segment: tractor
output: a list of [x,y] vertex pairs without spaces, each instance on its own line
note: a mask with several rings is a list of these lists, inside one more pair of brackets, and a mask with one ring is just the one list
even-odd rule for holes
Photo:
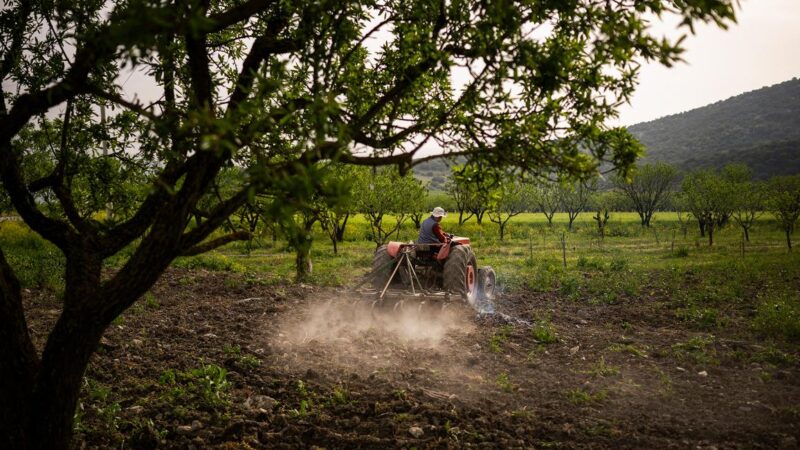
[[472,305],[479,301],[490,300],[494,297],[496,277],[493,269],[489,266],[478,268],[476,257],[471,247],[469,238],[450,236],[449,242],[438,244],[427,244],[391,242],[378,248],[373,256],[371,277],[373,286],[380,294],[381,299],[390,287],[409,291],[415,295],[441,293],[459,296]]

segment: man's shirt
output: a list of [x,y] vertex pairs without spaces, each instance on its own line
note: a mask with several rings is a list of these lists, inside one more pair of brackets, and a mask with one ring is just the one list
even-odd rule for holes
[[419,234],[418,243],[428,244],[445,243],[447,242],[447,238],[440,225],[433,216],[429,216],[422,224]]

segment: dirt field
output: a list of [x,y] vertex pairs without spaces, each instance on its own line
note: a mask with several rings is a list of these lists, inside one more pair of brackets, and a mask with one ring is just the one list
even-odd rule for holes
[[[764,345],[747,333],[733,334],[737,327],[728,327],[713,336],[685,329],[651,297],[596,307],[548,295],[503,295],[495,301],[498,311],[530,321],[531,325],[478,316],[469,307],[455,302],[442,309],[441,301],[372,307],[370,303],[340,291],[300,285],[288,287],[250,286],[223,273],[173,269],[163,276],[150,298],[142,300],[109,330],[91,363],[78,415],[76,447],[157,448],[377,448],[798,448],[800,440],[800,369],[796,356]],[[57,301],[34,290],[27,298],[34,337],[40,345],[58,312]],[[226,368],[228,385],[215,384],[215,377],[191,371],[211,364]]]

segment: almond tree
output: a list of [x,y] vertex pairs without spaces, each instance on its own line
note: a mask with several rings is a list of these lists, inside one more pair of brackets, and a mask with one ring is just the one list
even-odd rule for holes
[[487,214],[491,222],[498,224],[500,241],[503,241],[505,236],[505,229],[510,219],[526,211],[531,209],[532,204],[534,187],[530,183],[526,183],[519,180],[510,179],[506,179],[491,193],[492,201],[488,210]]
[[[654,38],[645,19],[669,11],[681,16],[686,27],[700,20],[726,24],[735,18],[731,0],[677,2],[662,0],[599,2],[503,2],[468,0],[349,1],[257,0],[129,0],[124,2],[7,0],[0,9],[0,180],[13,206],[29,227],[66,255],[64,306],[42,349],[31,342],[17,276],[0,254],[0,448],[68,448],[81,380],[89,360],[109,324],[148,290],[177,256],[205,251],[243,236],[231,234],[208,241],[209,236],[254,195],[265,191],[277,198],[302,197],[317,190],[316,164],[333,161],[358,165],[395,165],[402,174],[427,158],[416,158],[432,148],[499,166],[519,166],[525,171],[565,172],[586,177],[603,160],[630,166],[638,152],[622,140],[607,144],[624,133],[602,125],[632,93],[642,59],[669,64],[680,59],[680,42]],[[112,158],[124,167],[142,167],[145,180],[128,210],[111,221],[99,221],[77,201],[75,177],[103,175],[85,169],[97,159]],[[42,175],[24,171],[31,154],[25,132],[56,128],[50,171]],[[236,164],[243,173],[232,193],[200,207],[199,200],[212,191],[221,170]],[[130,245],[133,252],[114,273],[102,272],[103,261]],[[134,70],[148,87],[123,89],[117,82]],[[103,105],[112,116],[127,114],[129,121],[103,123],[96,112]],[[367,45],[376,34],[382,36],[381,47]],[[104,154],[105,144],[117,143],[119,148]],[[283,216],[295,213],[288,208],[275,208]],[[46,209],[45,196],[56,207]]]
[[552,183],[545,183],[538,185],[534,194],[534,200],[540,212],[544,214],[548,222],[548,226],[552,228],[554,215],[561,209],[558,186]]
[[735,194],[730,184],[725,181],[715,170],[703,169],[688,173],[681,184],[687,206],[700,225],[701,235],[705,233],[708,238],[709,246],[713,245],[714,232],[731,212]]
[[[376,247],[383,245],[388,241],[391,235],[399,231],[403,224],[414,211],[418,210],[424,197],[425,189],[421,182],[409,174],[403,176],[391,168],[385,168],[373,172],[361,170],[354,188],[354,195],[357,200],[358,209],[366,218],[370,226],[371,239],[376,243]],[[394,222],[385,220],[388,215],[393,215]]]
[[755,221],[763,212],[765,208],[765,199],[768,192],[762,183],[752,181],[752,171],[745,164],[727,165],[723,170],[725,177],[725,181],[729,184],[732,191],[732,198],[733,202],[731,216],[736,223],[741,227],[746,241],[749,242],[749,238],[750,230]]
[[586,209],[592,194],[596,189],[596,181],[589,184],[579,181],[567,184],[565,183],[560,185],[558,191],[558,195],[561,207],[568,215],[568,230],[573,231],[573,224],[578,215]]
[[765,202],[768,209],[774,215],[785,234],[787,246],[790,252],[792,251],[792,245],[791,236],[793,233],[800,214],[800,175],[782,176],[775,177],[769,180],[769,187],[768,196]]
[[641,226],[649,227],[654,212],[662,208],[668,203],[672,188],[678,178],[677,169],[671,165],[659,162],[654,164],[648,164],[635,168],[627,178],[622,176],[614,176],[613,181],[615,187],[624,193],[633,209],[640,216]]

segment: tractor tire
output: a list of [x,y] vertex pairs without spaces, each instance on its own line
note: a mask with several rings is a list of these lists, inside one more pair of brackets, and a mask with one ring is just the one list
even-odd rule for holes
[[459,295],[470,304],[474,304],[478,297],[477,268],[477,263],[475,255],[469,247],[459,245],[452,248],[449,255],[444,264],[443,275],[443,286],[445,291]]
[[486,266],[478,270],[478,283],[479,295],[482,300],[493,300],[496,292],[496,275],[494,270],[490,266]]
[[393,262],[395,258],[392,257],[388,254],[387,245],[383,245],[376,250],[372,261],[372,270],[371,274],[372,278],[372,284],[373,288],[379,291],[383,290],[390,278],[395,266]]

